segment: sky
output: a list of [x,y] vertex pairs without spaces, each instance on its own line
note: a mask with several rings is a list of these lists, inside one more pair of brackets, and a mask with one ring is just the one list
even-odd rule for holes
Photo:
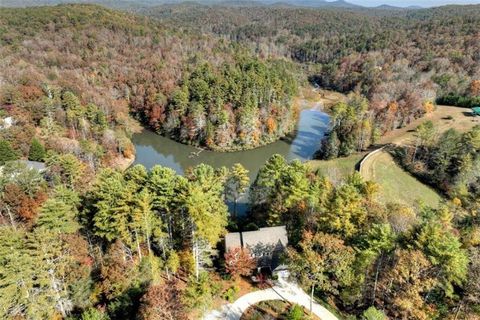
[[480,4],[480,0],[347,0],[348,2],[365,6],[377,6],[382,4],[386,4],[390,5],[403,7],[415,5],[416,6],[428,7],[444,5],[449,4]]

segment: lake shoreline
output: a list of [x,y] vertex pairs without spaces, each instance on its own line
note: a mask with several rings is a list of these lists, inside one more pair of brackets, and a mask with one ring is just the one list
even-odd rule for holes
[[251,174],[251,179],[255,178],[260,167],[274,154],[280,154],[290,161],[297,159],[302,161],[311,159],[318,148],[325,132],[329,130],[330,116],[317,108],[310,108],[306,107],[300,113],[298,122],[291,134],[285,136],[278,140],[253,149],[232,151],[233,152],[219,152],[206,149],[202,150],[194,146],[183,144],[151,131],[145,128],[139,133],[133,135],[132,140],[136,150],[136,158],[133,164],[143,164],[147,169],[157,164],[172,168],[179,174],[183,174],[186,168],[194,166],[200,163],[205,163],[215,168],[224,166],[229,168],[235,163],[241,163]]

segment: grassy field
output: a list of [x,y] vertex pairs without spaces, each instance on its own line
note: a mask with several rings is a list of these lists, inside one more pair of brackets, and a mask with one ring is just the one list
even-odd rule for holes
[[[413,205],[420,201],[431,206],[437,206],[442,197],[433,189],[419,181],[399,166],[387,151],[381,151],[371,156],[363,165],[360,172],[365,179],[375,181],[380,185],[379,200],[383,202],[395,202]],[[449,106],[438,106],[436,110],[422,118],[416,120],[407,126],[403,128],[391,131],[381,139],[380,144],[410,144],[414,143],[414,130],[418,125],[427,120],[431,120],[435,124],[438,134],[450,128],[456,129],[460,131],[465,131],[470,129],[474,126],[480,124],[480,118],[475,118],[470,115],[469,109]],[[348,157],[326,161],[318,160],[311,160],[306,163],[314,170],[318,170],[335,183],[341,182],[345,177],[353,172],[356,166],[364,157],[367,153],[361,153],[352,155]]]
[[[387,151],[381,151],[371,156],[363,165],[360,172],[364,178],[377,182],[381,186],[380,195],[380,200],[386,202],[399,202],[411,205],[415,203],[419,200],[430,206],[436,206],[442,198],[435,190],[422,183],[398,166]],[[474,126],[480,124],[480,118],[472,117],[469,109],[451,106],[444,106],[440,105],[432,112],[421,118],[414,121],[404,128],[394,130],[382,137],[380,144],[393,144],[402,145],[415,143],[414,133],[417,126],[430,119],[434,124],[438,135],[451,128],[455,129],[462,132],[469,130]]]
[[433,112],[427,114],[423,117],[415,120],[404,128],[394,130],[389,132],[381,138],[379,144],[387,144],[391,143],[396,144],[412,144],[415,142],[414,133],[417,126],[428,120],[432,121],[434,123],[437,133],[440,134],[445,131],[452,128],[461,132],[467,131],[477,125],[480,125],[480,117],[472,117],[470,109],[452,106],[439,105]]
[[365,152],[351,155],[347,157],[340,158],[326,161],[322,160],[311,160],[306,163],[314,170],[320,170],[320,172],[326,176],[335,183],[341,181],[347,176],[354,172],[356,166],[366,154]]
[[380,185],[379,200],[382,202],[394,202],[412,205],[419,201],[431,206],[436,207],[441,199],[441,196],[433,189],[419,181],[399,166],[388,152],[382,150],[372,155],[369,159],[367,166],[362,166],[361,174],[365,178],[376,182]]
[[[431,206],[437,206],[442,197],[436,191],[422,183],[405,171],[396,163],[388,152],[381,151],[371,157],[366,166],[363,167],[361,173],[365,179],[375,181],[380,187],[378,199],[382,202],[396,202],[409,205],[413,205],[419,201]],[[318,170],[329,178],[332,182],[337,183],[341,182],[345,177],[354,172],[357,164],[362,160],[366,153],[361,153],[352,155],[348,157],[325,161],[319,160],[311,160],[306,163],[314,170]]]

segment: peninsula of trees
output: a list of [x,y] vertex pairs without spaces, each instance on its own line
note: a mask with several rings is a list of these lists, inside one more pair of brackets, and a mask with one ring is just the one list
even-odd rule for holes
[[346,93],[354,91],[368,99],[368,104],[342,105],[334,111],[334,133],[324,145],[331,148],[324,154],[318,154],[324,158],[343,156],[367,147],[384,133],[405,125],[431,111],[436,103],[469,107],[480,105],[480,66],[478,58],[480,18],[480,6],[449,6],[420,10],[355,10],[329,9],[319,10],[304,8],[245,6],[204,6],[189,3],[181,5],[166,5],[140,12],[181,28],[219,36],[244,44],[261,56],[272,58],[282,57],[294,61],[310,80],[322,87]]
[[[276,59],[259,59],[239,45],[210,36],[179,32],[154,20],[90,5],[61,6],[21,9],[1,9],[0,35],[2,67],[6,76],[2,88],[2,104],[14,108],[26,104],[30,105],[26,121],[45,127],[60,124],[68,126],[70,138],[78,138],[99,144],[102,148],[95,145],[88,147],[95,153],[104,153],[100,158],[106,160],[107,150],[131,153],[128,137],[135,129],[130,113],[149,128],[181,142],[222,151],[250,149],[272,142],[292,132],[296,123],[298,112],[293,100],[298,85],[288,62]],[[94,128],[85,114],[87,108],[94,118],[96,112],[102,112],[101,125],[109,125],[109,146],[99,140],[105,140],[105,131],[97,132],[101,136],[98,140],[84,132]],[[50,111],[44,107],[45,103],[51,104]]]
[[[300,160],[288,161],[279,155],[272,155],[250,182],[249,173],[241,164],[216,169],[203,163],[189,168],[183,176],[168,167],[131,165],[135,150],[130,138],[143,124],[159,133],[185,143],[221,151],[253,148],[275,141],[294,130],[298,114],[297,87],[307,81],[348,93],[347,100],[330,107],[331,132],[323,143],[321,157],[330,159],[368,148],[381,135],[431,111],[441,101],[468,107],[480,101],[479,6],[447,7],[415,11],[314,10],[294,8],[208,7],[186,4],[128,13],[93,5],[68,5],[0,10],[0,319],[154,320],[161,319],[200,319],[205,312],[236,297],[241,276],[250,276],[256,262],[242,247],[222,253],[222,237],[228,232],[254,230],[260,227],[284,226],[290,243],[282,262],[289,266],[293,280],[338,312],[343,319],[477,319],[480,311],[480,126],[461,133],[452,129],[436,135],[435,123],[425,122],[415,130],[413,144],[395,148],[392,152],[405,169],[443,194],[438,206],[379,201],[379,185],[353,172],[334,180]],[[248,195],[247,215],[236,215],[238,198]],[[27,165],[40,163],[41,167],[31,171]]]

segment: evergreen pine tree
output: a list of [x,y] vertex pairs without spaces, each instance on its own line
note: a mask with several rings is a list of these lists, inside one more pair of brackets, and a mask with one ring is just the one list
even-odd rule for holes
[[336,131],[333,131],[324,142],[322,158],[325,159],[332,159],[338,157],[339,153],[340,144],[341,144],[340,140],[338,138]]
[[32,161],[42,161],[45,157],[46,153],[45,148],[36,138],[33,138],[31,142],[31,143],[29,151],[28,159]]
[[13,149],[8,141],[4,140],[0,140],[0,165],[6,164],[5,163],[5,162],[14,160],[18,159],[18,156],[14,149]]

